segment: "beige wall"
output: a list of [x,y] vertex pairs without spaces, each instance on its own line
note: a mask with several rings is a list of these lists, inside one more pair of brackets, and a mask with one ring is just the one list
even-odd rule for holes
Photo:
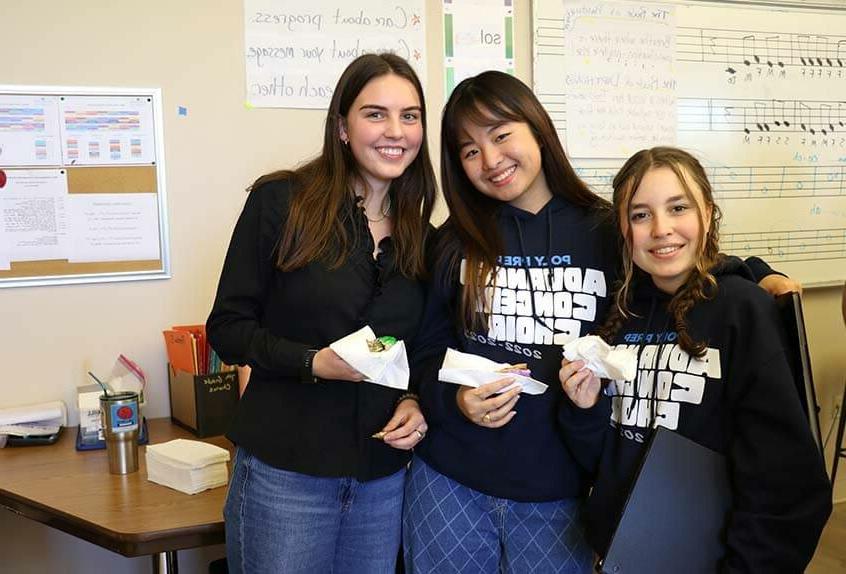
[[[300,161],[318,151],[323,119],[321,111],[247,110],[244,105],[242,3],[237,0],[80,0],[75,2],[48,0],[1,0],[0,5],[0,82],[10,84],[161,87],[163,96],[166,173],[173,279],[158,281],[0,290],[0,361],[5,366],[0,381],[0,407],[59,398],[73,406],[75,386],[86,383],[85,371],[107,373],[119,353],[125,353],[146,368],[150,381],[148,416],[166,416],[169,411],[162,329],[173,324],[204,321],[210,307],[229,234],[246,196],[242,190],[259,174]],[[96,561],[99,569],[112,567],[123,572],[146,572],[149,563],[143,559],[130,560],[0,510],[0,537],[4,572],[87,572]],[[834,289],[807,293],[807,314],[824,431],[829,427],[833,402],[843,386],[846,340]],[[437,158],[438,113],[442,104],[440,2],[427,2],[429,69],[427,100],[433,115],[429,130],[433,156]],[[530,0],[516,1],[518,76],[531,81]],[[207,560],[222,549],[183,552],[181,572],[204,572]],[[187,107],[188,117],[177,116],[177,106]]]

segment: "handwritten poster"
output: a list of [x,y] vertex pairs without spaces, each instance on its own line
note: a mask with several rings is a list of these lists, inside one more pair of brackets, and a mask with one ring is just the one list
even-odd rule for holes
[[635,2],[577,1],[567,3],[565,9],[566,72],[564,76],[564,89],[567,96],[568,126],[566,143],[568,152],[574,157],[627,157],[639,148],[674,144],[676,137],[676,80],[674,76],[675,46],[674,7]]
[[462,80],[486,70],[497,70],[514,74],[513,8],[511,0],[444,0],[444,56],[445,84],[447,96]]
[[247,105],[253,107],[276,107],[322,109],[328,107],[338,77],[349,62],[365,53],[392,52],[411,62],[425,86],[425,33],[423,0],[398,0],[388,3],[377,0],[361,0],[352,4],[335,0],[312,0],[305,2],[290,0],[245,0],[245,58]]

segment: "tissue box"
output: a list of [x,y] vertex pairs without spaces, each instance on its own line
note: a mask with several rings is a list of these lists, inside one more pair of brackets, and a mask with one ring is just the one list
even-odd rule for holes
[[238,387],[238,376],[236,371],[197,375],[169,367],[169,389],[171,409],[171,418],[175,423],[188,429],[199,437],[216,436],[224,433],[235,410],[239,398]]
[[102,389],[96,384],[77,387],[77,405],[79,413],[79,421],[80,427],[79,431],[85,441],[94,442],[104,440],[102,429],[102,424],[99,398],[102,393]]

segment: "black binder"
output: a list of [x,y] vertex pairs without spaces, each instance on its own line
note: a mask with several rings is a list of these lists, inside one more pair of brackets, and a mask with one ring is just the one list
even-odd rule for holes
[[611,574],[715,573],[725,552],[724,537],[731,496],[725,457],[672,431],[659,427],[653,435],[630,492],[605,558],[596,568],[601,572]]

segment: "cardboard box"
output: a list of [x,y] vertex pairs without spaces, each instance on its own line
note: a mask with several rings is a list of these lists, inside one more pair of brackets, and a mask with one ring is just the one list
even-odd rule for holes
[[204,375],[195,375],[169,367],[169,388],[171,411],[171,419],[176,423],[190,430],[199,437],[213,436],[222,434],[226,431],[239,399],[238,386],[238,376],[236,371],[223,372]]

